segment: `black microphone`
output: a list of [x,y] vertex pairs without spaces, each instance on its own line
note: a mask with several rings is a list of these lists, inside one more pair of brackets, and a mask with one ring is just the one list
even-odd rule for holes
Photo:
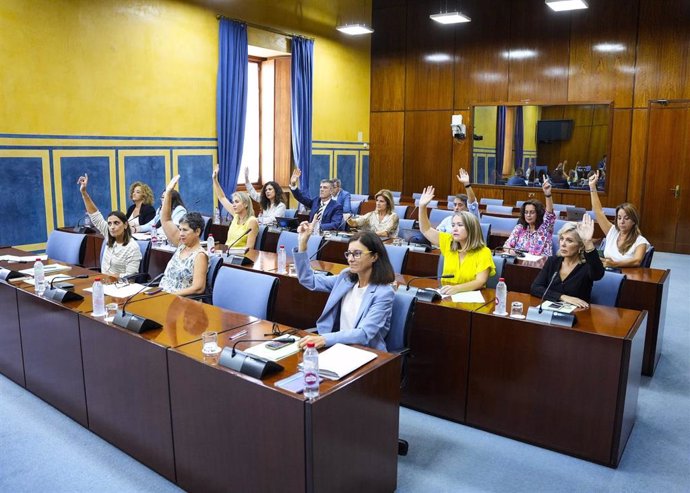
[[436,275],[426,276],[419,276],[411,278],[406,284],[406,290],[408,290],[408,292],[413,281],[420,279],[447,279],[452,278],[455,276],[452,274],[447,274],[440,276]]
[[81,274],[76,276],[60,275],[56,276],[51,280],[49,285],[49,289],[54,289],[54,282],[59,279],[62,281],[76,279],[85,279],[89,277],[89,275],[87,274]]
[[[415,294],[415,296],[419,301],[433,302],[441,299],[441,296],[436,290],[424,288],[419,288]],[[406,285],[406,291],[409,291],[412,282],[418,279],[446,279],[455,277],[451,274],[447,274],[440,276],[436,275],[428,276],[422,276],[414,277],[409,280]]]
[[546,295],[551,286],[555,279],[557,274],[559,274],[557,270],[552,276],[549,283],[546,288],[541,298],[539,306],[538,312],[540,315],[543,311],[543,303]]
[[162,278],[164,274],[160,274],[142,286],[143,287],[129,297],[127,299],[123,305],[122,310],[118,312],[114,318],[112,323],[126,329],[138,333],[163,327],[160,323],[150,319],[138,316],[132,313],[126,312],[125,309],[130,300],[157,281]]
[[329,239],[325,239],[325,240],[323,243],[309,258],[310,261],[314,259],[317,255],[326,245],[332,241],[332,240]]
[[[243,234],[230,244],[227,248],[227,250],[229,250],[241,239],[245,236],[249,234],[251,231],[251,229],[247,229]],[[228,256],[230,255],[228,252]]]
[[48,287],[44,292],[43,297],[60,303],[72,301],[79,301],[84,299],[83,295],[68,290],[61,287],[54,287],[53,284],[55,280],[61,276],[62,280],[75,279],[82,279],[90,277],[86,274],[83,274],[75,276],[66,276],[68,275],[57,276],[51,280]]
[[124,276],[120,276],[119,279],[121,281],[129,281],[138,277],[147,274],[143,272],[139,272],[137,273],[136,273]]
[[[236,350],[236,346],[240,343],[247,342],[267,342],[267,339],[240,339],[234,343],[231,349],[228,347],[224,347],[219,358],[218,364],[255,378],[261,379],[272,373],[281,371],[285,368],[274,361],[268,360]],[[293,337],[288,339],[279,339],[282,341],[296,342]]]
[[226,251],[227,253],[228,265],[237,265],[241,266],[254,264],[252,260],[244,255],[235,255],[229,253],[231,248],[242,238],[250,233],[252,229],[248,229],[239,237],[228,246]]

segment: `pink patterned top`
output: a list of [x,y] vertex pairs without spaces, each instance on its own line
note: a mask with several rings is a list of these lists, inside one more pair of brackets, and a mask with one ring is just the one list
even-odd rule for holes
[[530,231],[522,226],[521,224],[517,224],[504,244],[504,248],[515,248],[524,250],[531,254],[548,256],[552,256],[552,239],[556,215],[552,212],[545,211],[541,226],[534,231]]

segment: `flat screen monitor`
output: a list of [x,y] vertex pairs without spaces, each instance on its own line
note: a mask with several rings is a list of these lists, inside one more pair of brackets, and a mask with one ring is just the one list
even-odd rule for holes
[[571,138],[573,130],[573,120],[541,120],[537,122],[537,138],[538,142],[543,143],[568,140]]

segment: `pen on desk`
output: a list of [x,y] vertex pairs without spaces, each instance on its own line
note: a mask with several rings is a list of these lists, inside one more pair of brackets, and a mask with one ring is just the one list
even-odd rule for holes
[[229,337],[230,340],[234,340],[244,336],[248,334],[247,330],[243,330]]

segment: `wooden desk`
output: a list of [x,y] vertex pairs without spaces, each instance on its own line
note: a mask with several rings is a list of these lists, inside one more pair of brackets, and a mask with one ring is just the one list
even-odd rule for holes
[[[467,400],[467,424],[612,467],[617,466],[634,423],[636,409],[647,314],[643,312],[593,305],[587,310],[577,311],[577,325],[571,329],[496,316],[480,311],[473,312]],[[539,300],[526,294],[509,292],[508,302],[521,301],[525,307],[538,304]]]
[[[338,382],[323,382],[319,398],[311,402],[298,395],[276,388],[274,382],[297,372],[298,355],[279,361],[286,370],[261,382],[220,366],[211,366],[203,361],[200,341],[169,350],[170,388],[178,484],[184,489],[192,491],[278,491],[349,492],[364,488],[368,491],[395,491],[397,479],[397,452],[400,357],[378,351],[375,360]],[[248,338],[264,339],[264,333],[271,333],[271,323],[258,322],[249,326]],[[232,343],[226,335],[218,343],[224,346]]]
[[[17,289],[9,282],[0,282],[0,311],[3,319],[0,325],[0,372],[21,386],[25,386],[24,368],[22,354],[17,297]],[[27,256],[26,252],[11,248],[0,249],[0,255],[8,255]],[[16,270],[28,268],[28,264],[19,264],[0,262],[0,267]]]
[[176,480],[175,472],[171,415],[168,380],[168,349],[199,340],[205,330],[227,331],[257,320],[245,315],[224,311],[202,303],[168,294],[132,302],[127,305],[127,311],[155,320],[163,325],[161,329],[138,334],[107,323],[101,318],[95,318],[88,314],[79,315],[85,391],[88,407],[88,426],[90,430],[173,482]]

